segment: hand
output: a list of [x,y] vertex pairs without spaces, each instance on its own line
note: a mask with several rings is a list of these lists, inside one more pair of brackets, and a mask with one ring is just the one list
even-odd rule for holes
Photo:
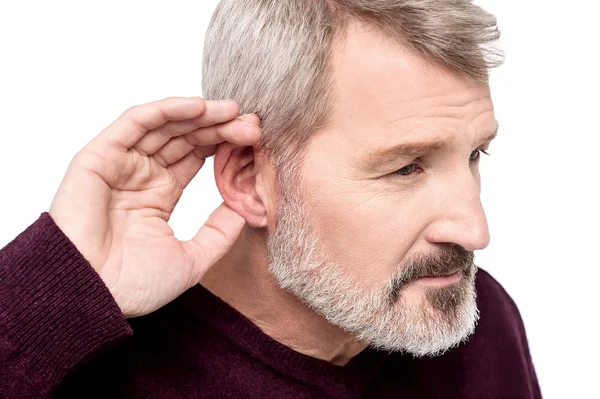
[[197,98],[170,98],[130,108],[82,149],[73,159],[53,200],[49,213],[60,228],[71,240],[103,280],[126,317],[140,316],[151,312],[170,302],[186,290],[198,283],[207,270],[227,252],[236,240],[245,224],[245,220],[224,204],[215,210],[192,240],[178,241],[167,223],[185,188],[220,143],[227,142],[246,146],[257,145],[261,134],[258,117],[247,115],[237,118],[239,107],[234,101],[207,101]]

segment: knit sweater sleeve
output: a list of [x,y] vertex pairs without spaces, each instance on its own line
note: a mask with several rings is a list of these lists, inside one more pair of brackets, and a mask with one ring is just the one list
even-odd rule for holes
[[66,235],[59,229],[47,212],[4,248],[0,250],[0,399],[23,398],[42,398],[51,397],[53,391],[67,374],[84,363],[132,334],[131,329],[104,283]]

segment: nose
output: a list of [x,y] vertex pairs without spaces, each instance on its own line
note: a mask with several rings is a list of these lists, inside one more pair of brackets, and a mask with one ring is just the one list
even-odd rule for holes
[[437,244],[454,243],[469,251],[481,250],[489,246],[490,236],[487,221],[480,197],[480,186],[473,174],[467,173],[464,178],[456,179],[438,188],[435,199],[436,211],[432,222],[426,227],[425,236],[427,241]]

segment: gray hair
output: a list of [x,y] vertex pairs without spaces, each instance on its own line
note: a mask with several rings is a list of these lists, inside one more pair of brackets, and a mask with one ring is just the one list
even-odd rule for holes
[[500,35],[494,16],[467,0],[222,0],[216,8],[205,38],[203,66],[203,94],[206,99],[235,99],[240,105],[241,113],[256,113],[261,119],[263,134],[261,145],[268,150],[276,167],[291,163],[297,166],[302,148],[311,134],[326,127],[331,108],[332,75],[329,60],[334,39],[343,38],[349,21],[357,21],[372,26],[389,37],[400,42],[432,63],[445,67],[477,82],[487,82],[489,69],[502,64],[502,53],[491,45]]

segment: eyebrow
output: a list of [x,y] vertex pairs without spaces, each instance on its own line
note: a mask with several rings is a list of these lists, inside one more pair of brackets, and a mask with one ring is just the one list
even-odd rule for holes
[[[441,149],[447,145],[447,137],[441,137],[427,140],[412,142],[401,143],[392,147],[382,148],[376,150],[368,155],[366,161],[367,166],[374,169],[396,162],[398,158],[402,159],[412,157],[417,157],[426,153]],[[495,129],[482,140],[480,146],[484,146],[489,145],[493,139],[497,137],[498,131],[498,125],[496,124]]]

